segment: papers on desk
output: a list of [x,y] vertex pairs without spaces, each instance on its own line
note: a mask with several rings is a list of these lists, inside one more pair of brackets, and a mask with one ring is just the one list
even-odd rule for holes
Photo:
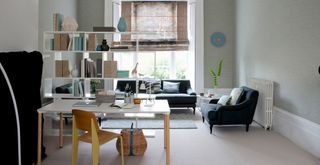
[[81,101],[79,102],[78,102],[74,104],[73,103],[73,107],[97,107],[102,103],[95,102],[91,102]]
[[130,109],[134,108],[135,105],[134,104],[126,103],[113,103],[109,106],[114,107],[126,109]]

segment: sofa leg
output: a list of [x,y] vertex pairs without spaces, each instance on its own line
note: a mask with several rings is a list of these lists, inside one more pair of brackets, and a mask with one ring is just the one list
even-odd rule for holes
[[210,124],[210,134],[212,134],[212,132],[213,124]]
[[246,132],[248,132],[249,128],[249,124],[246,124]]

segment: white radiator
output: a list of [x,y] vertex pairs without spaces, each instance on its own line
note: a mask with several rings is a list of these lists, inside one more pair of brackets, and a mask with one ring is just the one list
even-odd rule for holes
[[254,78],[250,78],[248,82],[248,86],[259,91],[259,96],[257,105],[254,117],[254,121],[255,121],[260,124],[266,129],[271,129],[272,125],[272,121],[273,101],[273,81],[260,79]]

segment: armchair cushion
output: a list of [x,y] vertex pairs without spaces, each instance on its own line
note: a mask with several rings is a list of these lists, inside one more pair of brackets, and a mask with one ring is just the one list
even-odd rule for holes
[[243,93],[243,89],[241,88],[233,88],[230,95],[231,96],[230,105],[234,105],[239,103],[240,101],[241,96]]
[[179,93],[179,90],[180,82],[172,82],[164,81],[163,84],[163,92],[166,93]]
[[218,104],[224,105],[228,105],[230,102],[231,98],[232,97],[228,95],[225,95],[221,96],[221,97],[217,103]]

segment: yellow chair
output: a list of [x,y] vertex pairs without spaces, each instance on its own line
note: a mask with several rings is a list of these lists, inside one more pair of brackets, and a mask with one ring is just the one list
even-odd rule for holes
[[[73,117],[72,136],[72,165],[76,165],[76,163],[78,155],[78,146],[79,140],[84,142],[91,143],[92,143],[92,165],[99,165],[100,145],[104,144],[109,141],[116,138],[120,138],[121,144],[121,149],[122,165],[124,165],[123,148],[123,140],[121,134],[113,133],[114,132],[105,131],[100,129],[97,122],[96,117],[94,113],[82,110],[73,109],[72,112]],[[86,133],[80,136],[79,136],[78,130],[82,130]]]

